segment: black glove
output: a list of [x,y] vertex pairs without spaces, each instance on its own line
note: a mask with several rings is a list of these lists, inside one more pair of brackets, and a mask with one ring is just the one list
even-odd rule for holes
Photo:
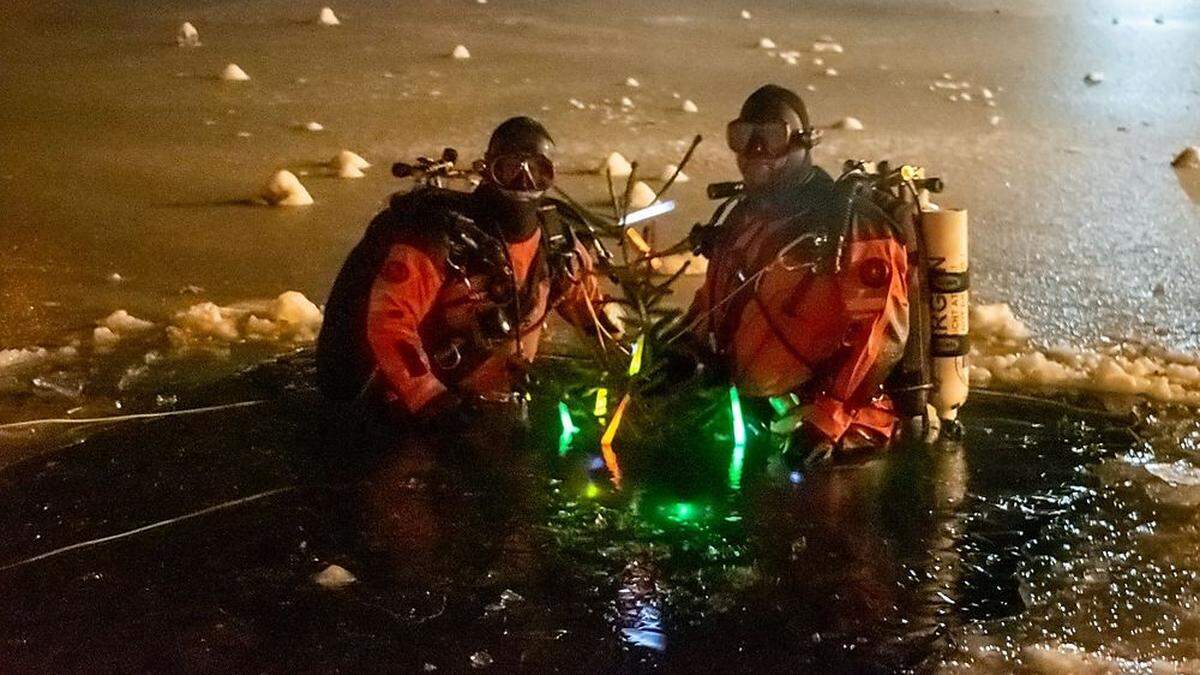
[[834,444],[821,432],[809,423],[801,425],[791,433],[785,442],[782,455],[782,460],[785,467],[792,471],[806,471],[827,463],[832,460],[834,451]]

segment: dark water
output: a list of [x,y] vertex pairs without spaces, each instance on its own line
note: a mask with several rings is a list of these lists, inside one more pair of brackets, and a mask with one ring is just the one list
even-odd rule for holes
[[[1125,422],[1058,404],[975,396],[962,444],[866,456],[803,476],[778,476],[749,401],[750,440],[739,487],[730,488],[730,412],[724,392],[650,408],[634,403],[614,446],[623,478],[616,490],[595,442],[599,427],[581,401],[572,401],[572,418],[582,430],[560,454],[558,413],[552,401],[535,405],[529,430],[485,416],[456,436],[401,434],[360,426],[322,408],[305,383],[309,359],[303,355],[259,367],[180,397],[180,407],[261,398],[264,404],[212,413],[115,425],[63,440],[61,449],[0,470],[0,568],[78,542],[116,534],[249,496],[262,497],[132,535],[0,570],[0,659],[5,671],[81,671],[306,672],[492,668],[566,671],[667,670],[932,671],[956,664],[1018,663],[1026,645],[1065,642],[1139,663],[1197,656],[1196,571],[1192,514],[1123,477],[1156,449]],[[337,592],[323,589],[312,578],[331,563],[347,568],[359,581]],[[1176,435],[1197,434],[1183,422]]]

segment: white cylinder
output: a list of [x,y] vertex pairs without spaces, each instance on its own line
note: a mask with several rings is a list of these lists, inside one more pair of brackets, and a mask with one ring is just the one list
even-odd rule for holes
[[929,272],[931,306],[931,346],[933,385],[930,401],[942,420],[954,420],[968,396],[969,306],[968,218],[966,210],[944,209],[922,212],[920,224]]

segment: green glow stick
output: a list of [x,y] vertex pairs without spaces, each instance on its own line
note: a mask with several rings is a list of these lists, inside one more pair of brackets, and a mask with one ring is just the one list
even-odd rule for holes
[[645,334],[639,336],[635,344],[631,355],[631,359],[628,371],[628,376],[636,376],[640,371],[642,366]]
[[559,401],[558,406],[562,428],[560,439],[559,452],[560,456],[566,455],[569,449],[572,438],[580,429],[573,422],[570,416],[569,409],[564,401]]
[[730,401],[732,417],[732,429],[734,442],[729,473],[730,486],[735,489],[740,487],[745,457],[746,433],[742,408],[738,391],[736,387],[730,387]]

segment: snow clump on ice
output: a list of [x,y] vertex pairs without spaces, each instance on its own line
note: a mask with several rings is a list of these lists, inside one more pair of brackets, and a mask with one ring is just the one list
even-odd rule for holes
[[313,204],[314,200],[295,174],[287,170],[280,170],[274,173],[262,190],[261,196],[270,206],[305,206]]
[[628,209],[638,209],[647,207],[654,203],[656,199],[654,190],[644,182],[638,180],[631,189],[630,194],[629,201],[627,205]]
[[676,183],[687,183],[690,179],[686,174],[680,171],[676,177],[675,174],[679,167],[674,164],[668,164],[663,169],[660,175],[660,179],[664,182],[670,180],[674,175]]
[[843,118],[834,124],[834,128],[839,129],[853,131],[860,131],[865,128],[862,122],[857,118],[848,116]]
[[246,81],[251,80],[249,76],[241,67],[233,63],[231,63],[226,65],[221,73],[220,78],[225,81]]
[[320,11],[318,19],[319,23],[326,26],[336,26],[340,25],[340,21],[334,12],[330,7],[323,7]]
[[751,13],[747,10],[743,9],[740,14],[741,18],[745,20],[748,20],[752,18],[752,17]]
[[363,170],[372,166],[363,157],[349,150],[341,150],[329,163],[336,171],[339,178],[360,178],[364,176]]
[[632,88],[636,88],[640,87],[640,81],[633,77],[627,77],[625,81],[625,85]]
[[339,565],[334,564],[328,566],[321,572],[314,576],[314,582],[326,590],[339,590],[348,586],[358,581],[355,576],[347,570]]
[[681,111],[688,113],[698,113],[698,106],[690,99],[685,99],[681,105]]
[[611,152],[599,166],[598,171],[601,175],[610,174],[614,177],[626,177],[632,174],[632,165],[623,155],[618,152]]
[[758,46],[762,49],[776,49],[776,43],[770,38],[766,37],[762,37],[759,41]]
[[300,292],[288,290],[269,302],[258,302],[225,307],[211,302],[202,302],[176,313],[167,331],[168,338],[175,349],[185,349],[196,346],[239,342],[244,339],[301,342],[312,342],[319,331],[323,318],[320,308]]
[[458,60],[463,60],[468,59],[472,56],[466,46],[460,44],[455,46],[451,53],[451,57]]
[[201,46],[198,30],[189,22],[184,22],[177,31],[176,40],[178,47],[197,47]]

